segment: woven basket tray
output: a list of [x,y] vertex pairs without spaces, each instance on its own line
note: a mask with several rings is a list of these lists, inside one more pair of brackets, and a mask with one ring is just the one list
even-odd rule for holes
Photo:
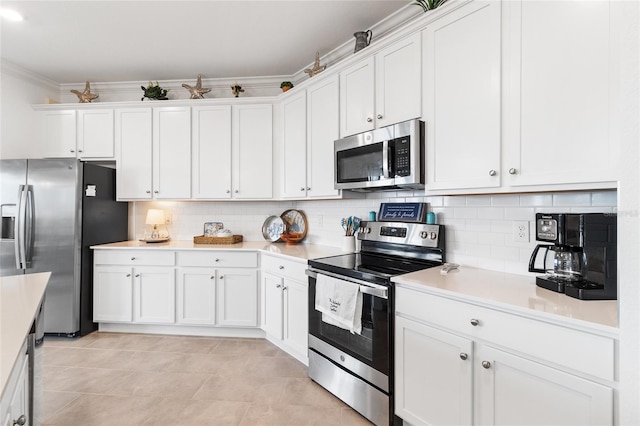
[[243,235],[234,235],[227,237],[214,237],[206,236],[200,235],[202,236],[194,236],[193,240],[195,244],[232,244],[239,243],[243,241]]

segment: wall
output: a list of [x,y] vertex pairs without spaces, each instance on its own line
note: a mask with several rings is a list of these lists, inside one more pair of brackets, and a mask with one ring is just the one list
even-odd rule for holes
[[28,158],[39,157],[41,150],[38,143],[41,136],[39,127],[34,125],[35,113],[31,105],[44,103],[51,99],[56,99],[58,95],[58,85],[30,72],[5,61],[2,62],[0,89],[1,96],[0,100],[2,108],[0,114],[1,129],[0,150],[0,158],[6,159],[13,158]]
[[[295,208],[303,211],[307,217],[309,228],[305,243],[310,243],[340,247],[343,231],[340,225],[340,218],[347,216],[368,217],[369,211],[378,211],[381,202],[427,202],[430,211],[437,213],[438,223],[446,225],[447,260],[465,265],[526,275],[529,257],[535,244],[534,231],[535,212],[615,212],[617,202],[616,190],[604,191],[460,196],[423,196],[423,192],[371,193],[364,199],[281,202],[170,202],[165,203],[143,202],[132,203],[131,230],[137,240],[143,238],[145,230],[144,219],[148,208],[157,207],[164,209],[171,217],[169,228],[173,239],[190,240],[196,235],[201,235],[204,222],[219,221],[236,234],[241,234],[246,241],[262,241],[261,226],[269,215],[279,215],[287,209]],[[514,242],[512,236],[513,221],[525,221],[530,224],[530,243]]]

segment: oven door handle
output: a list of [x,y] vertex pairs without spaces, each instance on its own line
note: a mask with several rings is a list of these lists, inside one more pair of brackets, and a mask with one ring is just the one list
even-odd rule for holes
[[351,277],[347,278],[338,274],[333,273],[325,271],[318,271],[310,268],[304,271],[306,275],[312,278],[317,279],[318,273],[332,277],[338,279],[345,281],[354,283],[360,285],[360,292],[364,294],[368,294],[385,299],[388,299],[388,288],[383,286],[352,278]]

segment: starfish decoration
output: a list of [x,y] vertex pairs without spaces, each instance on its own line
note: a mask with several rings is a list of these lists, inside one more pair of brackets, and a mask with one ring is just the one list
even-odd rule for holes
[[76,94],[78,98],[80,103],[91,103],[91,101],[99,97],[98,96],[98,95],[90,92],[90,83],[91,82],[87,81],[86,82],[85,88],[83,92],[81,92],[77,90],[71,90],[69,91],[75,94]]
[[186,88],[191,94],[190,99],[204,99],[204,94],[210,92],[212,88],[202,88],[201,76],[200,73],[197,77],[197,81],[195,87],[190,86],[186,84],[182,84],[182,87]]
[[313,68],[309,68],[304,70],[304,72],[308,74],[310,78],[326,69],[326,65],[320,65],[319,52],[316,52],[316,57]]

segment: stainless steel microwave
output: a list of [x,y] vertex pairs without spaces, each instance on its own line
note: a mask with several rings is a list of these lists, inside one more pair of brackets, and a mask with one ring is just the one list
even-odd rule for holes
[[388,190],[399,189],[424,189],[424,122],[416,119],[407,121],[340,139],[334,142],[334,166],[335,188],[359,191]]

